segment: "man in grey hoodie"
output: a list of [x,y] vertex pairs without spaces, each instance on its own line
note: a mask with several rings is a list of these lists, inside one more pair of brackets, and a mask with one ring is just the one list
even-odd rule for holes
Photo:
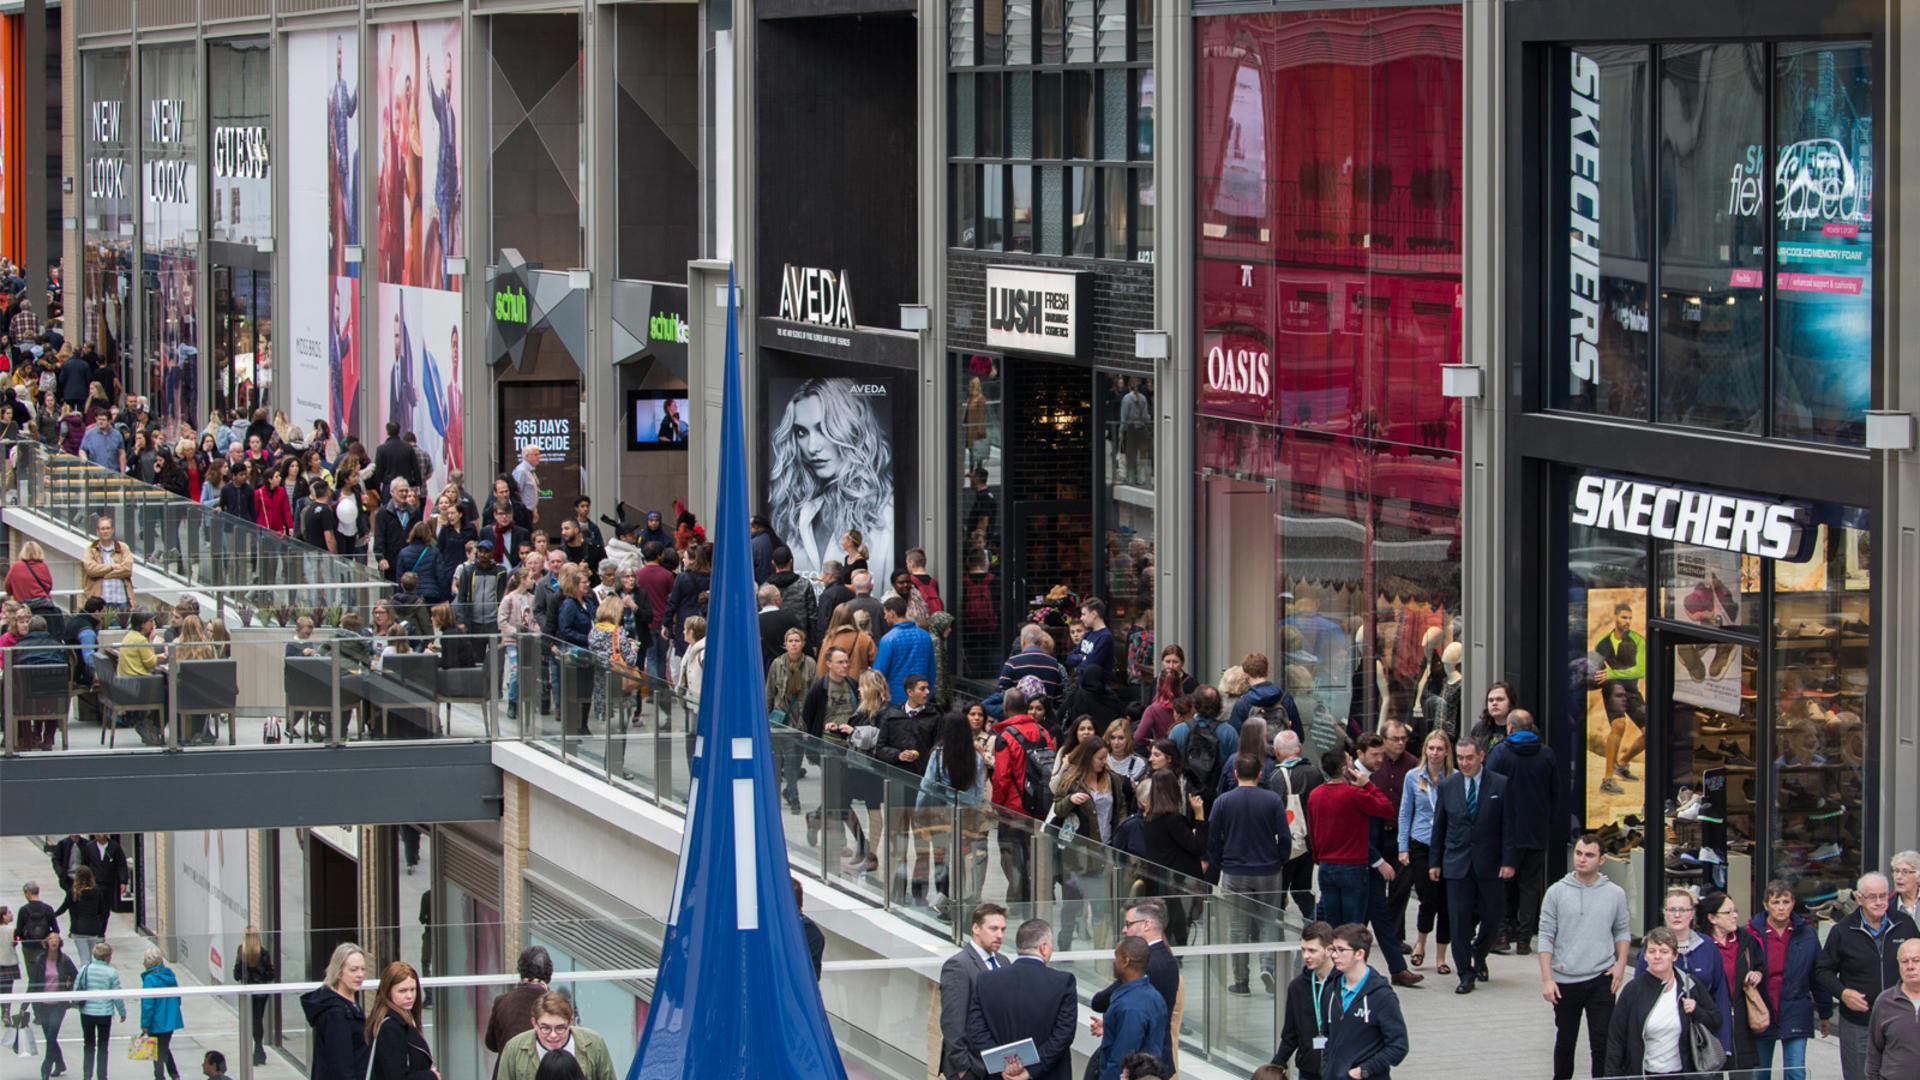
[[1604,1075],[1607,1034],[1616,997],[1626,974],[1631,935],[1626,897],[1620,886],[1601,877],[1602,847],[1596,834],[1581,834],[1573,848],[1574,871],[1548,888],[1540,910],[1537,949],[1541,971],[1543,996],[1553,1006],[1555,1018],[1554,1079],[1569,1080],[1573,1075],[1580,1020],[1585,1015],[1594,1077]]

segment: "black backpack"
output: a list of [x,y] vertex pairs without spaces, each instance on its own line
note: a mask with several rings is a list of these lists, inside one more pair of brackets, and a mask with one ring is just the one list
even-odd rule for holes
[[1052,808],[1051,783],[1056,753],[1055,749],[1044,741],[1032,742],[1016,727],[1009,726],[1006,731],[1023,748],[1025,764],[1025,777],[1020,789],[1022,810],[1031,817],[1045,819]]
[[42,942],[53,932],[53,920],[50,916],[51,908],[42,903],[22,905],[15,931],[15,937],[22,942]]
[[809,582],[802,578],[789,584],[782,594],[781,609],[796,619],[803,632],[807,634],[807,646],[810,650],[818,647],[820,640],[817,634],[817,599]]
[[1206,793],[1214,792],[1221,760],[1221,744],[1216,732],[1222,721],[1205,719],[1196,715],[1190,727],[1184,748],[1185,770],[1190,789]]

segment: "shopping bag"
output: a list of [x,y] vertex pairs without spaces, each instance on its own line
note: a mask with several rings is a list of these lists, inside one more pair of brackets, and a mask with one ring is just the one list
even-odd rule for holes
[[153,1061],[156,1055],[156,1045],[154,1040],[151,1036],[144,1033],[139,1033],[130,1041],[127,1052],[127,1059],[131,1061]]
[[32,1026],[14,1028],[12,1039],[12,1047],[16,1056],[30,1059],[37,1058],[39,1054]]

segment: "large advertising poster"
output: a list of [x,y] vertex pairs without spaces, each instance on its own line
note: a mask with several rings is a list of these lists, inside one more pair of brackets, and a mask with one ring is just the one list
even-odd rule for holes
[[289,299],[292,348],[286,374],[290,419],[304,427],[323,416],[335,434],[362,433],[358,406],[361,363],[357,330],[359,264],[346,262],[346,245],[361,243],[356,212],[359,190],[359,44],[352,29],[301,32],[289,36],[286,57],[289,85],[287,170],[289,250]]
[[173,922],[176,938],[183,944],[178,957],[203,985],[227,983],[249,919],[247,831],[241,830],[172,833]]
[[460,380],[461,277],[447,273],[445,259],[462,255],[461,117],[466,106],[460,92],[461,29],[458,20],[433,20],[377,27],[377,82],[379,158],[374,258],[378,282],[376,333],[378,365],[373,432],[392,421],[414,435],[436,464],[434,487],[444,483],[448,469],[463,467]]
[[1597,828],[1617,822],[1625,815],[1644,812],[1644,753],[1646,749],[1646,702],[1647,642],[1644,635],[1646,590],[1639,588],[1595,588],[1587,591],[1586,625],[1588,689],[1584,745],[1587,756],[1586,827]]
[[[798,371],[771,371],[766,380],[768,513],[775,532],[794,554],[794,570],[804,576],[817,573],[824,561],[850,562],[849,545],[856,535],[876,583],[888,582],[898,556],[896,447],[902,422],[912,422],[911,386],[890,369],[862,369],[873,374],[814,376]],[[886,591],[883,584],[876,584],[876,596]]]

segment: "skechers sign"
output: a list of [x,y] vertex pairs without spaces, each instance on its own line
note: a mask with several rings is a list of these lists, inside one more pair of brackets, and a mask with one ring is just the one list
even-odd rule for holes
[[1596,381],[1600,333],[1600,280],[1599,259],[1600,231],[1600,136],[1599,67],[1594,59],[1572,52],[1569,92],[1570,124],[1568,260],[1569,372],[1576,391],[1581,383]]
[[1795,558],[1802,554],[1803,540],[1810,535],[1807,506],[1797,503],[1783,503],[1643,481],[1591,474],[1581,477],[1572,492],[1572,524],[1767,558]]
[[1012,267],[988,267],[986,280],[987,314],[986,344],[990,347],[1068,357],[1081,355],[1087,311],[1088,274],[1078,271],[1051,271]]

